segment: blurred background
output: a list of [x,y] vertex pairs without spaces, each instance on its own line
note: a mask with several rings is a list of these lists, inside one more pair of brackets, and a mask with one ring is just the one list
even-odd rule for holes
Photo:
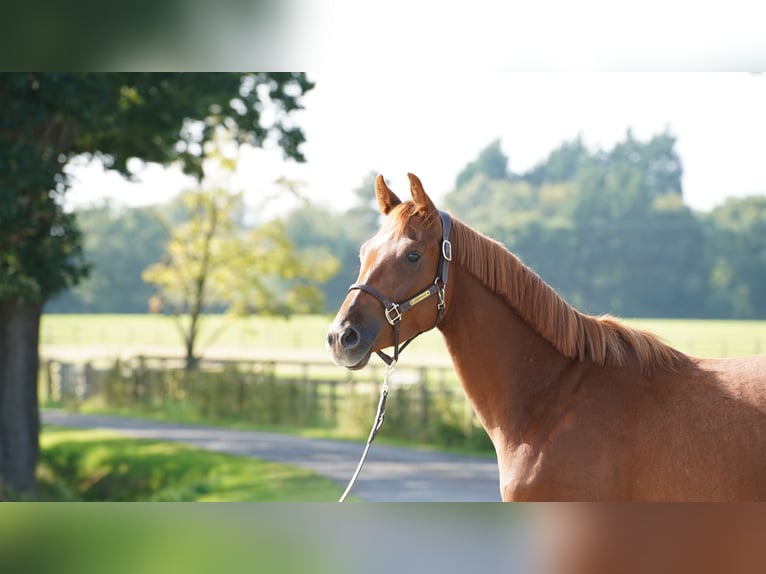
[[[380,225],[372,189],[376,173],[390,173],[391,186],[407,197],[402,180],[408,170],[419,173],[437,205],[513,250],[575,307],[590,314],[615,313],[691,354],[724,357],[764,352],[766,342],[766,179],[757,157],[766,120],[760,105],[766,95],[766,76],[755,74],[495,73],[477,93],[449,74],[353,74],[353,80],[336,73],[16,73],[0,76],[5,107],[2,286],[6,387],[27,376],[39,386],[14,396],[20,408],[8,416],[29,439],[25,488],[34,489],[36,427],[24,417],[41,406],[187,422],[210,422],[335,438],[364,437],[383,371],[376,365],[355,374],[333,366],[323,348],[324,332],[358,270],[358,248]],[[463,394],[437,332],[416,341],[396,375],[388,438],[491,455],[491,447]],[[52,485],[59,473],[95,471],[48,468]],[[84,493],[82,484],[69,492],[76,499]]]
[[[442,6],[439,13],[397,2],[371,14],[352,2],[163,2],[122,8],[81,1],[65,7],[42,1],[8,4],[0,53],[7,69],[96,69],[104,72],[3,72],[0,82],[0,497],[12,500],[334,500],[339,485],[316,473],[264,460],[220,455],[157,440],[129,439],[112,430],[40,426],[40,413],[54,410],[284,433],[307,438],[364,439],[383,371],[374,365],[353,375],[332,365],[323,348],[324,331],[358,269],[357,247],[378,228],[372,180],[381,172],[395,191],[407,197],[405,173],[415,172],[440,208],[507,245],[580,311],[621,315],[692,355],[735,356],[766,351],[766,173],[763,166],[766,88],[766,56],[757,19],[736,0],[726,11],[649,2],[638,12],[595,1],[572,7],[559,4]],[[453,374],[437,333],[415,342],[395,379],[383,441],[493,458],[493,452]],[[466,525],[494,523],[498,538],[467,537],[473,546],[498,548],[505,534],[517,541],[508,568],[532,564],[515,524],[531,525],[524,510],[501,515],[462,514]],[[311,68],[312,73],[191,73],[192,69]],[[446,523],[429,509],[421,532]],[[446,528],[441,537],[463,536],[466,531]]]

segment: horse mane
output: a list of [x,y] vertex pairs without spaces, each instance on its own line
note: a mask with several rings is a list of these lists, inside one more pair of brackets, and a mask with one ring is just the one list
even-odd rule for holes
[[631,354],[635,357],[642,372],[647,376],[656,370],[676,371],[684,356],[681,352],[663,343],[653,334],[630,327],[610,315],[596,317],[579,312],[561,297],[532,270],[500,243],[474,230],[453,218],[453,249],[460,264],[488,288],[507,302],[523,320],[565,356],[583,361],[588,360],[600,365],[622,366]]

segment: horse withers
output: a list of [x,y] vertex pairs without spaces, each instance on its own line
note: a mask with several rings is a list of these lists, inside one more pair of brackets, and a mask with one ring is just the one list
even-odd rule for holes
[[372,353],[394,346],[396,356],[403,342],[432,327],[439,328],[463,388],[497,452],[502,499],[511,501],[766,501],[766,355],[727,359],[703,359],[689,356],[609,316],[595,317],[578,312],[505,247],[436,209],[417,177],[409,173],[412,200],[402,202],[378,175],[375,191],[379,207],[387,217],[378,233],[360,247],[361,270],[328,332],[327,345],[336,363],[350,369],[364,368]]

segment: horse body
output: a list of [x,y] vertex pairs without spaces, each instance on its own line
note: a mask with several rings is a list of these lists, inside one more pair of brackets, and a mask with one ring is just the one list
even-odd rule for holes
[[[501,497],[507,501],[671,501],[766,500],[766,355],[739,359],[714,360],[689,357],[661,343],[652,335],[630,328],[611,318],[595,318],[577,312],[505,248],[455,220],[451,238],[455,256],[438,325],[464,390],[495,447],[499,464]],[[439,233],[436,211],[416,177],[410,176],[414,202],[401,203],[379,177],[376,188],[379,203],[390,222],[364,247],[360,278],[393,300],[410,297],[431,280],[439,254]],[[337,363],[351,368],[365,366],[371,352],[394,344],[378,303],[366,293],[350,293],[330,329],[327,341]],[[404,339],[433,326],[434,307],[424,303],[400,321]]]
[[[622,366],[606,366],[563,356],[503,302],[463,270],[456,269],[452,293],[462,294],[447,301],[449,311],[439,326],[462,385],[496,448],[503,500],[583,500],[701,501],[724,500],[766,500],[766,400],[766,357],[719,360],[683,358],[675,372],[659,371],[644,376],[635,357],[629,357]],[[475,337],[482,337],[480,346],[470,343]],[[472,305],[478,299],[491,304]]]

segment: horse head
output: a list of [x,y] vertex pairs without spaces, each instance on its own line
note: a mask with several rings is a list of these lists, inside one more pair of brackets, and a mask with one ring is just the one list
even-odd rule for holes
[[448,238],[449,230],[449,217],[437,210],[425,192],[419,179],[414,174],[408,174],[412,200],[403,202],[389,189],[381,175],[376,178],[375,192],[379,208],[386,218],[378,232],[361,246],[360,253],[361,268],[356,282],[349,288],[349,292],[328,331],[327,346],[337,364],[353,370],[365,367],[372,353],[393,346],[397,357],[399,340],[409,340],[436,325],[445,307],[446,263],[451,257]]

